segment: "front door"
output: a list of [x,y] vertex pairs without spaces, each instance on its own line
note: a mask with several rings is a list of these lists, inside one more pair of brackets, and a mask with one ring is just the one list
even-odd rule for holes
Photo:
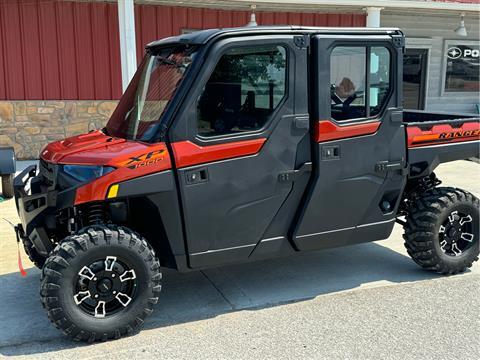
[[428,49],[406,49],[404,54],[403,61],[403,105],[405,109],[410,109],[423,110],[425,106],[425,98],[426,78],[428,55]]
[[305,250],[339,246],[353,243],[386,238],[392,229],[405,180],[402,172],[405,166],[405,133],[402,123],[400,70],[402,55],[402,48],[395,46],[401,38],[394,42],[390,36],[341,37],[324,35],[315,37],[313,41],[315,92],[312,96],[312,115],[316,121],[312,182],[294,234],[294,241],[298,249]]
[[287,234],[310,175],[310,145],[307,88],[307,49],[296,46],[293,36],[263,36],[256,38],[250,37],[223,40],[213,46],[202,70],[189,93],[176,123],[170,134],[181,197],[190,267],[195,268],[216,264],[247,260],[262,240],[268,240],[288,243]]

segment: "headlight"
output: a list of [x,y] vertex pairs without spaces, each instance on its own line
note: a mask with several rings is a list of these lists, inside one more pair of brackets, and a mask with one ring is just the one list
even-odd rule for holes
[[109,173],[116,169],[115,168],[106,166],[100,166],[78,165],[62,165],[62,171],[76,180],[82,182],[87,182],[100,177]]

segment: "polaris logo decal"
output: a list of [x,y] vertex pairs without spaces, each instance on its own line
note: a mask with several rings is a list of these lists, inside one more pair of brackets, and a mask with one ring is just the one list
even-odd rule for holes
[[464,49],[460,49],[459,47],[449,47],[447,51],[447,56],[449,59],[470,58],[479,58],[480,56],[480,50],[478,49],[472,49],[468,48]]
[[166,151],[165,149],[161,149],[137,156],[132,156],[127,160],[119,164],[121,166],[126,167],[130,169],[136,169],[140,167],[152,165],[159,162],[163,160],[165,155]]
[[452,47],[448,49],[447,53],[447,57],[451,59],[456,59],[462,56],[462,51],[460,48],[456,47]]

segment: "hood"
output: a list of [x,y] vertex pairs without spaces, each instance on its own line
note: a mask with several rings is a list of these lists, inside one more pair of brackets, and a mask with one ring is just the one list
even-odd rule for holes
[[41,158],[46,161],[58,164],[98,165],[117,165],[119,160],[125,159],[134,154],[142,153],[149,150],[152,145],[135,141],[130,141],[109,136],[100,131],[95,131],[89,133],[67,138],[63,140],[50,143],[45,147],[41,153]]

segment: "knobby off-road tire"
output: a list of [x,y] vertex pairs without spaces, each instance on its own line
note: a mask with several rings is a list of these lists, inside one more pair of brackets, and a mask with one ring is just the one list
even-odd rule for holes
[[41,255],[40,255],[34,247],[32,243],[29,239],[22,239],[23,244],[25,252],[29,258],[30,260],[37,268],[42,269],[45,263],[46,259],[47,258]]
[[[157,302],[161,288],[161,279],[160,264],[151,246],[138,234],[124,227],[112,226],[93,226],[81,230],[78,234],[67,237],[57,245],[43,266],[40,293],[43,306],[47,310],[49,319],[56,327],[75,340],[92,342],[100,340],[104,341],[129,335],[138,331],[143,324],[146,317],[152,313],[153,307]],[[106,296],[118,296],[122,293],[122,297],[107,301]],[[114,292],[115,286],[121,286],[121,290]]]
[[14,192],[13,185],[14,175],[12,174],[1,175],[2,185],[2,193],[3,197],[7,198],[11,198],[14,196]]
[[456,188],[442,187],[428,191],[416,201],[406,218],[404,229],[405,246],[408,253],[416,263],[425,269],[442,274],[454,274],[463,272],[478,260],[480,248],[479,233],[479,200],[469,192]]

